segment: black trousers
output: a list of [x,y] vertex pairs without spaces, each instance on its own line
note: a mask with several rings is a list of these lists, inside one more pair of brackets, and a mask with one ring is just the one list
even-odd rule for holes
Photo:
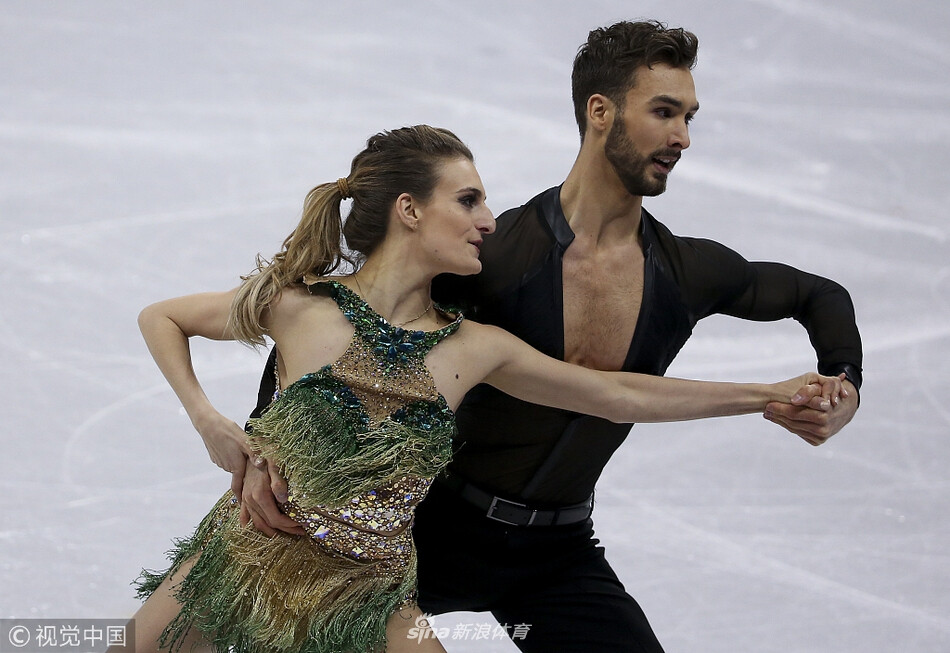
[[417,510],[413,532],[418,553],[419,605],[424,612],[435,614],[454,611],[490,612],[511,634],[516,625],[529,625],[526,635],[513,641],[526,653],[662,653],[662,649],[639,605],[626,591],[604,557],[604,551],[593,536],[592,520],[564,526],[524,527],[506,525],[490,519],[437,481]]

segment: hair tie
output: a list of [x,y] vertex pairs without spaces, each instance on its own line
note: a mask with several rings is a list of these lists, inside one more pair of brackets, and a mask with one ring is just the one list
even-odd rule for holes
[[347,180],[346,178],[339,178],[336,183],[339,191],[343,199],[346,199],[351,197]]

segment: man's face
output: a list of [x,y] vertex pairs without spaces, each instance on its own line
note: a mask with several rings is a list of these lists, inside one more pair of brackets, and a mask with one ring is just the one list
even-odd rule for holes
[[688,124],[699,107],[691,74],[688,69],[671,67],[665,64],[655,64],[653,68],[641,67],[636,72],[637,84],[626,93],[623,112],[616,115],[605,142],[605,155],[628,192],[636,196],[654,196],[665,192],[667,177],[682,153],[689,145]]

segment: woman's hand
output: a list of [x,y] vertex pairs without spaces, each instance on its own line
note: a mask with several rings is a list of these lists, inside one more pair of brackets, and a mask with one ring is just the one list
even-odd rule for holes
[[837,406],[842,397],[847,398],[849,394],[842,384],[846,377],[843,373],[835,377],[826,376],[811,372],[779,384],[785,386],[797,386],[795,393],[790,396],[787,403],[798,406],[803,406],[820,410],[830,410]]
[[209,410],[193,419],[193,424],[203,440],[212,462],[226,471],[232,473],[243,472],[247,459],[255,460],[256,456],[251,449],[247,435],[241,427],[216,411]]

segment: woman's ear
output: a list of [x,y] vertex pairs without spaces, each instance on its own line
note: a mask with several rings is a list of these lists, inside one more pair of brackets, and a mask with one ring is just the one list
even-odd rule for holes
[[419,216],[418,215],[418,204],[409,193],[402,193],[395,201],[394,210],[396,214],[396,218],[404,225],[411,230],[415,231],[418,227]]

